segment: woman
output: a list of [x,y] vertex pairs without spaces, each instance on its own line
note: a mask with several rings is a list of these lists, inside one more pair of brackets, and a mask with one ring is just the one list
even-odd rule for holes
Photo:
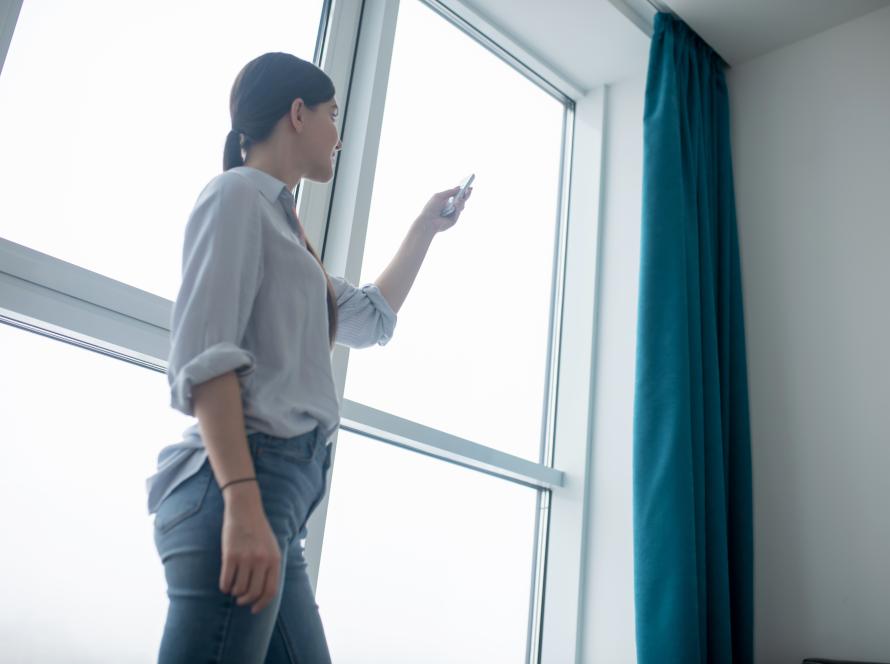
[[466,201],[458,200],[452,217],[439,214],[457,188],[435,194],[413,224],[395,257],[375,283],[359,288],[327,274],[296,216],[293,190],[302,178],[323,182],[332,179],[334,154],[342,148],[335,122],[338,111],[333,83],[318,67],[286,53],[268,53],[248,63],[235,79],[230,100],[232,127],[225,144],[223,173],[214,178],[199,196],[185,230],[182,285],[173,309],[168,377],[173,407],[198,419],[181,441],[160,453],[157,474],[148,479],[149,513],[155,513],[155,542],[165,569],[170,603],[159,655],[160,662],[329,662],[330,656],[301,551],[307,519],[325,494],[331,439],[340,422],[330,355],[335,341],[357,348],[388,342],[399,312],[435,234],[455,224]]

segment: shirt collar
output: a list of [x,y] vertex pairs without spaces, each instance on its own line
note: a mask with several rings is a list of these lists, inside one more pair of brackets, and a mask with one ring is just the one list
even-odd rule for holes
[[261,170],[247,166],[242,166],[231,169],[238,172],[252,182],[256,187],[270,202],[275,203],[279,200],[283,193],[289,197],[289,201],[293,204],[294,200],[293,194],[284,182]]

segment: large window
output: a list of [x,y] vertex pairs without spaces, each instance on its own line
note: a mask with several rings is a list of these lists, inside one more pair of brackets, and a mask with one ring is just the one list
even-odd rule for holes
[[477,175],[471,202],[457,225],[436,237],[412,291],[400,313],[397,338],[380,352],[350,354],[345,398],[538,462],[541,448],[563,128],[566,107],[418,1],[408,0],[400,3],[361,279],[373,281],[395,252],[412,221],[432,193],[448,188],[473,171]]
[[4,600],[0,605],[0,639],[3,661],[52,663],[81,662],[153,662],[156,655],[167,607],[164,576],[153,543],[151,522],[147,516],[144,479],[154,472],[159,446],[177,441],[191,420],[168,407],[166,378],[159,373],[5,325],[0,325],[0,347],[3,351],[4,369],[1,385],[3,462],[0,466],[0,501],[4,534],[0,560],[4,575]]
[[[566,455],[570,467],[558,470],[560,450],[585,447],[586,405],[569,418],[564,403],[587,403],[589,333],[569,350],[579,370],[562,398],[564,330],[588,328],[561,323],[568,288],[566,179],[575,105],[544,64],[511,42],[463,4],[430,0],[292,0],[153,2],[24,0],[0,78],[0,119],[7,128],[6,159],[0,169],[0,322],[0,347],[8,350],[7,372],[0,384],[6,462],[0,470],[0,499],[11,542],[0,554],[2,569],[12,570],[0,619],[0,641],[13,661],[155,661],[167,605],[163,570],[155,551],[144,486],[161,449],[195,421],[171,410],[164,371],[169,344],[169,311],[179,286],[184,225],[201,188],[220,171],[231,84],[243,64],[265,51],[286,51],[311,60],[315,53],[338,87],[344,144],[333,183],[301,186],[304,218],[331,271],[367,284],[384,269],[430,195],[476,173],[474,194],[459,224],[435,238],[388,346],[334,353],[335,382],[345,393],[328,499],[314,513],[305,553],[335,662],[354,663],[573,661],[583,536],[584,454]],[[592,319],[592,295],[575,298],[573,321]],[[576,268],[575,283],[593,281],[591,273]]]
[[[549,94],[424,3],[404,0],[399,4],[362,261],[361,282],[371,282],[392,258],[414,219],[432,193],[450,187],[472,171],[477,176],[473,196],[457,225],[436,237],[400,316],[395,338],[385,347],[350,352],[345,379],[345,400],[358,405],[354,431],[367,432],[367,407],[375,410],[372,437],[341,430],[335,460],[318,584],[318,599],[336,662],[517,662],[535,659],[538,539],[546,489],[532,488],[448,463],[433,440],[468,440],[483,457],[491,450],[538,465],[543,455],[548,411],[551,344],[566,103]],[[391,446],[397,429],[417,431],[414,451]]]
[[334,662],[406,664],[521,662],[525,656],[536,515],[534,490],[342,431],[339,439],[317,596]]
[[285,51],[313,60],[323,0],[256,0],[252,2],[193,0],[128,1],[104,0],[24,0],[0,80],[0,126],[4,127],[4,159],[0,160],[0,182],[4,183],[0,204],[0,236],[171,300],[179,287],[183,228],[202,186],[221,171],[223,146],[230,127],[229,94],[236,75],[248,61],[267,51]]
[[[0,115],[7,158],[0,160],[0,244],[5,239],[45,254],[54,275],[60,271],[56,258],[172,300],[179,287],[183,228],[201,188],[221,170],[223,145],[230,125],[228,106],[230,88],[241,66],[265,51],[285,51],[313,60],[324,0],[258,0],[253,3],[163,0],[159,2],[24,0],[0,78]],[[193,421],[170,408],[167,381],[162,373],[0,324],[4,371],[0,386],[4,461],[0,466],[0,501],[4,533],[0,564],[7,573],[0,617],[1,660],[19,662],[155,662],[167,608],[163,570],[155,550],[143,481],[154,472],[159,449],[181,439],[181,434]],[[17,319],[16,304],[31,299],[32,283],[23,286],[23,300],[0,278],[0,313]],[[81,319],[77,297],[53,306],[53,316],[69,312],[73,327]],[[142,310],[145,299],[134,287],[126,309]],[[61,290],[80,276],[76,271],[47,290]],[[136,329],[133,346],[145,335]],[[121,325],[112,315],[107,327]],[[1,278],[10,266],[0,262]]]

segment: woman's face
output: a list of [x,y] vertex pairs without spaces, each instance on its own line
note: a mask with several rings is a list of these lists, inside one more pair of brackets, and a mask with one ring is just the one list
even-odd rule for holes
[[310,161],[306,175],[309,179],[321,182],[327,182],[333,177],[334,161],[336,154],[342,147],[336,123],[339,112],[337,101],[333,99],[319,104],[313,109],[308,109],[305,118],[307,142],[309,148],[307,156]]

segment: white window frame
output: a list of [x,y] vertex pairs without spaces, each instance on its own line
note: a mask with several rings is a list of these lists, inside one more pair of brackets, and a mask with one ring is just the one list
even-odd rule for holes
[[[343,399],[349,350],[338,345],[333,357],[335,382],[342,405],[342,428],[539,489],[536,557],[526,661],[558,664],[580,661],[584,606],[583,589],[590,490],[589,481],[599,254],[600,192],[605,89],[583,91],[460,0],[420,0],[532,80],[567,103],[561,182],[561,195],[551,318],[552,356],[549,361],[549,405],[541,463],[536,463]],[[328,183],[305,182],[300,191],[300,213],[311,241],[322,249],[327,270],[356,282],[360,275],[399,4],[399,0],[336,0],[326,3],[325,37],[318,58],[336,85],[342,108],[343,138],[350,148],[339,154],[335,178]],[[161,372],[166,372],[169,341],[170,301],[0,237],[0,321]],[[326,497],[312,517],[305,551],[313,587],[317,581],[328,501]],[[22,0],[0,0],[0,75]]]

